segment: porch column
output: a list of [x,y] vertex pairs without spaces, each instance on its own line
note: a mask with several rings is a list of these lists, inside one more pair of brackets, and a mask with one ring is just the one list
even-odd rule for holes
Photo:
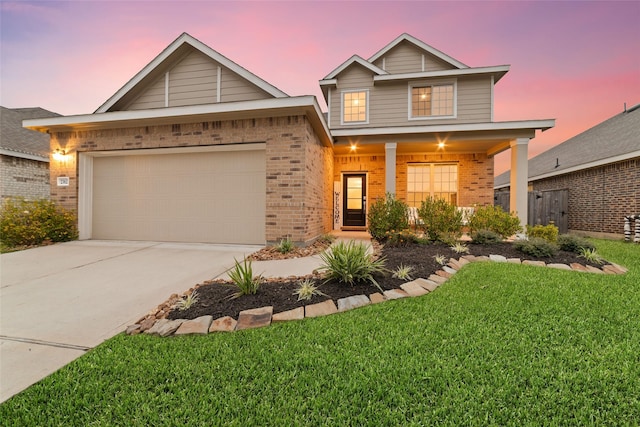
[[396,153],[397,143],[385,143],[385,192],[395,195],[396,191]]
[[510,142],[511,152],[510,189],[510,212],[516,212],[522,226],[526,227],[527,221],[528,205],[528,148],[529,138],[518,138]]

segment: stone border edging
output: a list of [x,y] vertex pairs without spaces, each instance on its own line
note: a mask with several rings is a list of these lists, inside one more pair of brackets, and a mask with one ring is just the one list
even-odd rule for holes
[[[190,320],[184,319],[171,320],[164,318],[148,317],[138,323],[128,326],[125,331],[128,336],[142,333],[164,337],[194,334],[205,334],[217,332],[228,332],[265,327],[277,322],[291,321],[324,316],[390,300],[421,296],[434,291],[468,263],[484,261],[503,262],[546,267],[574,271],[602,274],[624,274],[628,272],[626,268],[613,263],[598,268],[577,263],[568,264],[547,264],[542,261],[521,260],[520,258],[507,258],[501,255],[477,256],[465,255],[457,259],[451,257],[447,264],[426,279],[420,278],[402,284],[399,289],[386,290],[382,293],[376,292],[369,295],[355,295],[337,300],[337,305],[331,299],[318,303],[274,314],[272,306],[241,311],[237,320],[227,316],[216,319],[209,315]],[[155,313],[167,314],[159,306]]]

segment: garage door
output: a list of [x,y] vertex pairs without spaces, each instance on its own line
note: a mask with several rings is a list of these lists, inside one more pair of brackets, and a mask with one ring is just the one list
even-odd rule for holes
[[259,149],[247,151],[226,151],[97,157],[93,159],[92,222],[92,238],[99,239],[254,244],[265,244],[266,171],[265,150]]

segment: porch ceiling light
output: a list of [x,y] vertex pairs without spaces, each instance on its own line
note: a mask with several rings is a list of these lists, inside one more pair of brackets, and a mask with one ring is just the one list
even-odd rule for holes
[[52,154],[54,159],[58,161],[63,161],[66,155],[66,154],[65,150],[58,148],[55,150],[54,150]]
[[355,152],[357,148],[357,145],[355,144],[351,144],[350,147],[350,152]]
[[440,141],[439,143],[438,141],[438,147],[439,149],[443,149],[445,147],[445,143],[444,141]]

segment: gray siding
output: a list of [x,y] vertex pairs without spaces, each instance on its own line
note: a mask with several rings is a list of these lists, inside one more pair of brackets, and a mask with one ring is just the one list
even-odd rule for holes
[[[341,104],[341,94],[344,90],[369,88],[369,123],[365,125],[359,124],[358,127],[405,126],[491,122],[491,77],[457,77],[457,118],[441,119],[409,120],[409,81],[404,81],[391,83],[387,82],[379,83],[374,86],[371,74],[360,67],[350,67],[339,76],[337,89],[332,89],[331,100],[331,128],[348,128],[353,126],[340,124]],[[424,82],[453,81],[450,79],[425,79],[412,82]]]
[[[425,71],[429,72],[446,70],[456,68],[429,53],[423,51],[412,44],[407,42],[402,42],[383,56],[374,62],[374,65],[384,69],[391,74],[412,73]],[[424,53],[424,71],[422,68],[422,57]],[[383,57],[384,59],[384,68],[383,65]]]
[[218,65],[213,61],[202,53],[194,51],[187,56],[169,71],[169,107],[192,105],[216,103],[217,70]]
[[254,100],[273,98],[268,94],[261,89],[247,81],[231,71],[225,68],[222,69],[221,98],[221,102],[230,102]]

